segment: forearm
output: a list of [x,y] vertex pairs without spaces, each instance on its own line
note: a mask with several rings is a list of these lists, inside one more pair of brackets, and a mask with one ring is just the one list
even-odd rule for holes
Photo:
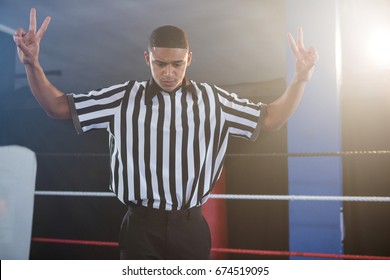
[[283,95],[267,106],[267,114],[264,120],[263,129],[270,131],[274,131],[280,129],[287,121],[296,109],[299,104],[304,92],[307,81],[302,81],[294,78],[290,85],[288,86]]
[[66,95],[53,86],[47,78],[42,68],[38,62],[33,65],[29,64],[25,66],[27,76],[30,87],[33,94],[36,99],[41,106],[50,117],[58,119],[68,119],[71,117],[68,103]]

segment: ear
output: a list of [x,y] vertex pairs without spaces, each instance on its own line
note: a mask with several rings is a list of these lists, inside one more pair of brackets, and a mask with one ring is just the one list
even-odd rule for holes
[[189,51],[188,53],[187,62],[187,66],[190,66],[192,59],[192,52]]
[[145,51],[144,54],[145,60],[147,65],[150,66],[150,56],[148,51]]

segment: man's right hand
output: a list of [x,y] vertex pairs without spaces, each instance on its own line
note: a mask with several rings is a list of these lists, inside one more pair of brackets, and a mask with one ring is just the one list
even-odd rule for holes
[[46,17],[38,31],[36,31],[36,11],[33,7],[30,12],[30,22],[29,31],[27,32],[22,28],[17,29],[13,37],[15,43],[17,47],[19,57],[21,62],[25,65],[34,65],[38,63],[38,59],[39,53],[40,42],[44,35],[45,31],[46,31],[51,19],[50,16]]
[[46,31],[51,19],[50,17],[46,17],[38,31],[36,29],[36,11],[33,7],[30,12],[30,24],[28,33],[23,28],[19,28],[14,34],[13,38],[17,47],[20,60],[25,66],[25,68],[31,90],[32,93],[42,107],[50,117],[58,119],[71,119],[69,104],[67,98],[67,96],[51,84],[47,78],[42,68],[39,63],[39,52],[40,42],[44,35],[45,31]]

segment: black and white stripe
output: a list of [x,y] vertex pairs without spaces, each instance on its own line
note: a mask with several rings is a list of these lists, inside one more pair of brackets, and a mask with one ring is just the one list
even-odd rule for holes
[[195,207],[204,204],[221,172],[227,146],[229,135],[243,137],[247,139],[255,138],[261,125],[261,119],[265,112],[265,104],[256,104],[227,92],[221,88],[204,83],[191,82],[191,87],[182,87],[174,93],[160,91],[147,99],[149,85],[147,81],[141,82],[130,81],[125,83],[85,94],[73,94],[69,95],[73,118],[77,131],[81,133],[96,129],[106,129],[109,134],[111,177],[110,188],[124,204],[131,202],[160,209],[172,210]]

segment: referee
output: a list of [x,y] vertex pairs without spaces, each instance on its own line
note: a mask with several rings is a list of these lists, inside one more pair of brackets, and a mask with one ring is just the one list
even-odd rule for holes
[[230,134],[254,141],[261,130],[277,130],[284,124],[297,107],[303,94],[305,86],[311,77],[318,56],[314,48],[304,49],[302,29],[299,30],[297,45],[291,34],[287,35],[296,59],[296,70],[293,80],[281,97],[267,105],[243,99],[214,85],[192,81],[186,77],[186,69],[191,64],[192,56],[186,34],[180,28],[168,25],[159,27],[150,34],[148,48],[144,54],[146,63],[152,73],[149,81],[131,81],[83,94],[63,94],[48,81],[39,62],[39,45],[51,19],[47,17],[37,31],[36,24],[36,10],[31,8],[29,32],[19,28],[14,35],[19,57],[25,68],[32,93],[50,117],[58,119],[72,119],[78,134],[102,128],[108,132],[111,170],[110,188],[122,203],[128,206],[128,210],[122,222],[119,239],[121,259],[209,259],[211,244],[209,228],[202,214],[201,207],[207,200],[221,172]]

